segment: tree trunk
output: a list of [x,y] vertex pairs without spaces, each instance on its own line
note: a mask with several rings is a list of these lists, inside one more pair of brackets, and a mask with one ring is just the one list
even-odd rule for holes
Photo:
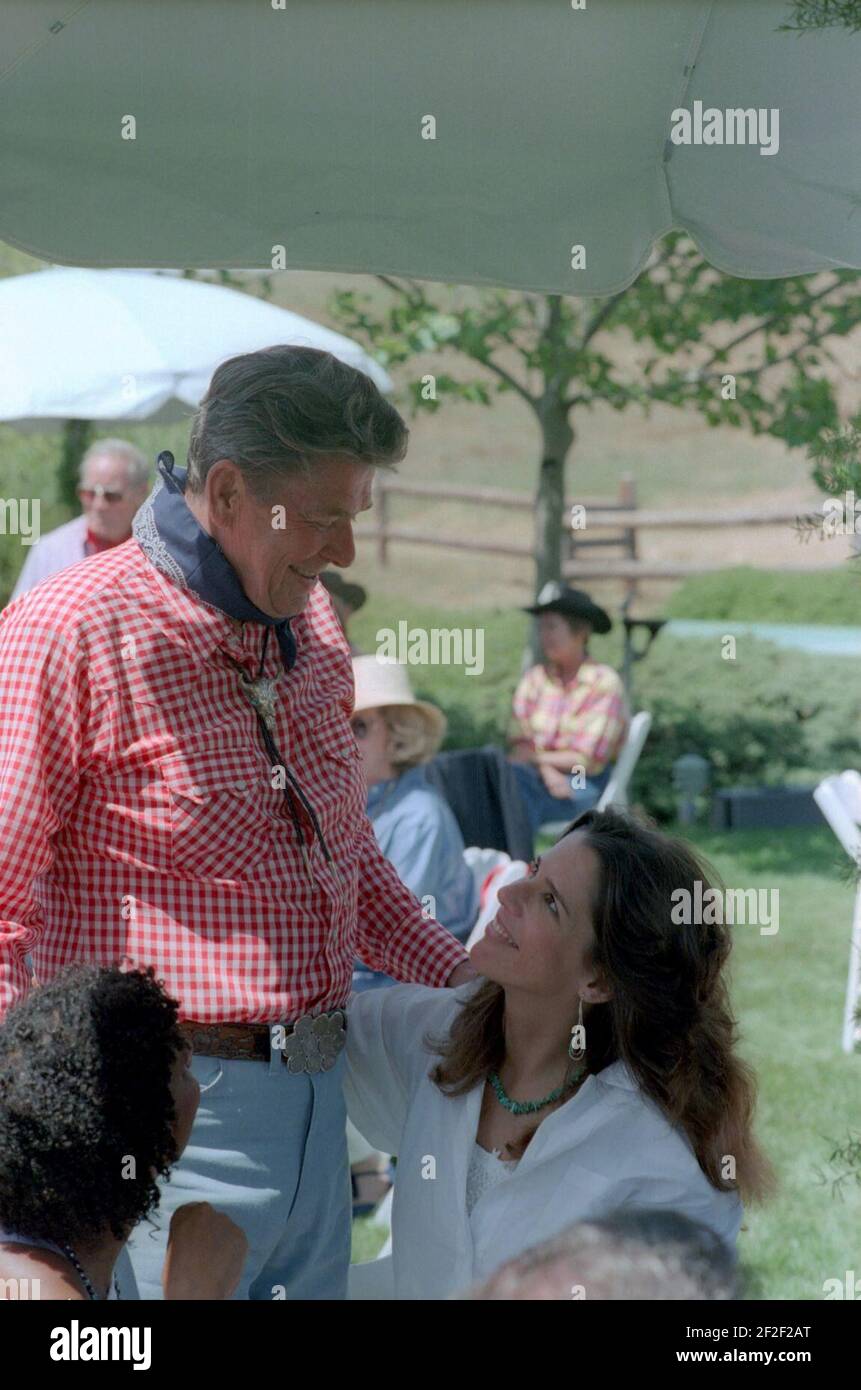
[[68,419],[64,425],[58,473],[58,490],[59,500],[76,512],[80,509],[77,493],[80,463],[94,432],[93,422],[88,420]]
[[546,404],[542,401],[541,421],[542,435],[542,455],[535,506],[536,527],[535,536],[536,569],[535,588],[536,595],[547,581],[561,579],[563,533],[565,522],[565,468],[567,456],[574,440],[574,432],[568,421],[566,409],[557,400]]
[[[536,561],[535,590],[536,597],[547,581],[561,581],[563,535],[565,527],[565,468],[567,457],[575,437],[564,406],[555,395],[543,397],[539,412],[542,435],[542,456],[535,502],[535,557]],[[541,656],[537,633],[537,624],[533,624],[531,638],[531,660],[536,663]]]

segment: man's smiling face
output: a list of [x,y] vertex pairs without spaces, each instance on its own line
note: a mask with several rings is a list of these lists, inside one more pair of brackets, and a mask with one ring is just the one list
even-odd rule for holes
[[287,475],[274,492],[270,502],[257,501],[240,470],[229,460],[219,460],[208,473],[203,495],[185,499],[200,523],[219,544],[235,570],[250,601],[271,617],[282,619],[302,612],[320,572],[330,566],[349,567],[356,555],[351,525],[358,514],[370,508],[374,466],[339,457],[315,458],[307,475]]

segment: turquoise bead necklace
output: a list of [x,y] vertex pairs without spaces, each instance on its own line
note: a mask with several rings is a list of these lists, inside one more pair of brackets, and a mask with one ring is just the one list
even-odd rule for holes
[[541,1100],[519,1102],[511,1099],[507,1094],[498,1073],[494,1071],[489,1073],[488,1079],[500,1104],[515,1116],[535,1113],[553,1103],[581,1080],[586,1070],[585,1065],[577,1068],[572,1076]]

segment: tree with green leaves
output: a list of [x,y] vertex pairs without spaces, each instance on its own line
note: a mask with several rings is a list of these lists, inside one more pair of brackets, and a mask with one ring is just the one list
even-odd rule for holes
[[780,30],[804,34],[827,28],[839,27],[848,29],[852,32],[861,32],[861,0],[792,0],[792,22],[779,26]]
[[813,479],[822,492],[834,496],[851,491],[861,500],[861,411],[837,430],[827,430],[813,442],[808,452],[813,464]]
[[[847,270],[776,280],[742,280],[720,273],[706,262],[689,236],[675,231],[657,245],[647,267],[629,288],[601,300],[495,290],[474,290],[463,303],[463,291],[382,275],[377,277],[391,292],[382,311],[375,308],[370,296],[350,290],[335,293],[332,309],[344,331],[362,340],[385,366],[398,368],[424,352],[453,353],[485,370],[465,380],[442,373],[427,379],[414,375],[408,385],[414,409],[436,411],[448,397],[488,405],[494,392],[515,391],[537,419],[541,442],[535,497],[536,588],[561,577],[566,468],[573,455],[579,415],[602,402],[621,412],[634,406],[647,413],[655,402],[697,409],[712,426],[730,424],[783,439],[789,446],[809,444],[837,424],[837,407],[826,367],[835,343],[861,323],[858,272]],[[630,366],[632,340],[638,347],[636,367]]]

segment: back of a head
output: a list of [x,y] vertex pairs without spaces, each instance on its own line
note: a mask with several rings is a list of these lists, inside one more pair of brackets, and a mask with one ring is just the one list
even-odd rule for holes
[[0,1024],[0,1227],[23,1235],[73,1245],[90,1241],[108,1229],[120,1240],[158,1203],[157,1177],[165,1175],[176,1156],[171,1071],[184,1045],[177,1023],[177,1006],[150,972],[75,964],[14,1005]]
[[555,1237],[508,1262],[487,1281],[465,1295],[471,1300],[560,1301],[722,1301],[739,1297],[733,1254],[714,1233],[674,1211],[633,1210],[614,1213],[603,1219],[575,1224]]

